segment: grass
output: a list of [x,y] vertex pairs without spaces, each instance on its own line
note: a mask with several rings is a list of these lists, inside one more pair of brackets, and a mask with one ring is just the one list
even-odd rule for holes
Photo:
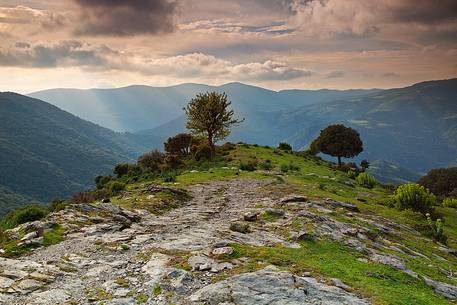
[[[2,256],[10,258],[20,256],[27,253],[36,248],[40,247],[41,245],[36,243],[26,244],[19,245],[20,238],[12,238],[8,235],[2,232],[0,240],[0,248],[6,251]],[[57,224],[52,226],[51,230],[47,231],[43,235],[43,246],[48,246],[59,243],[65,239],[65,230]],[[23,236],[26,232],[19,232],[18,236]]]
[[376,304],[382,305],[387,304],[450,304],[447,300],[435,294],[433,290],[421,281],[402,272],[381,264],[371,263],[366,263],[356,260],[362,255],[336,243],[328,242],[303,242],[301,249],[295,249],[280,247],[255,247],[236,244],[232,245],[235,251],[230,258],[248,257],[252,259],[251,268],[261,262],[275,265],[283,269],[292,271],[293,273],[300,274],[311,271],[314,275],[321,274],[328,278],[338,278],[348,285],[355,288],[357,292],[370,299]]

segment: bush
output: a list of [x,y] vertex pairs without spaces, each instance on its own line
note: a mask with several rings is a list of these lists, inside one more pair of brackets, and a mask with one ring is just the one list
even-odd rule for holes
[[279,142],[278,149],[286,151],[292,151],[292,148],[290,144],[283,142],[281,142],[280,144]]
[[110,194],[105,190],[107,189],[99,189],[101,190],[90,191],[80,192],[73,195],[70,201],[71,203],[76,204],[87,203],[91,203],[95,201],[101,200],[110,196]]
[[114,195],[118,194],[120,192],[125,189],[126,184],[121,182],[115,181],[111,181],[107,186],[107,187],[109,194]]
[[347,176],[351,179],[355,179],[357,176],[357,172],[352,169],[351,169],[347,172]]
[[264,170],[271,170],[273,166],[272,165],[270,160],[266,160],[266,161],[260,163],[260,168],[262,168]]
[[159,151],[158,150],[154,150],[139,157],[138,160],[138,165],[149,170],[154,172],[159,171],[160,165],[164,163],[165,157],[165,155]]
[[280,170],[285,173],[289,171],[296,171],[300,170],[300,168],[292,163],[288,163],[290,164],[283,164],[280,166]]
[[457,199],[453,198],[445,198],[442,203],[442,206],[447,207],[453,208],[457,208]]
[[444,227],[443,223],[441,219],[438,219],[434,222],[433,222],[429,213],[427,213],[426,216],[428,228],[429,229],[425,231],[426,235],[430,235],[434,240],[440,242],[444,244],[447,244],[447,237],[444,233]]
[[127,174],[129,169],[129,164],[125,163],[121,164],[116,165],[113,171],[117,176],[117,177],[121,177]]
[[365,172],[361,173],[356,177],[356,180],[360,185],[370,187],[370,188],[374,187],[377,183],[376,179],[372,176],[369,174]]
[[240,169],[244,171],[252,171],[256,170],[258,163],[258,161],[256,160],[250,160],[246,161],[241,161],[240,165]]
[[457,166],[452,168],[441,168],[432,170],[426,175],[421,178],[417,183],[428,189],[436,195],[444,197],[451,197],[450,195],[457,187]]
[[166,143],[164,143],[164,148],[167,153],[173,155],[177,155],[186,156],[190,155],[191,151],[192,142],[193,138],[191,134],[183,133],[179,133],[181,134],[178,134],[173,137],[168,138],[168,139]]
[[48,208],[44,206],[37,204],[31,204],[18,209],[7,214],[1,224],[2,227],[6,229],[13,228],[21,224],[28,222],[39,220],[45,217],[49,212]]
[[97,189],[101,189],[105,187],[106,184],[112,180],[112,177],[110,176],[98,176],[95,178],[95,182]]
[[202,143],[202,144],[195,148],[194,158],[196,161],[207,160],[211,160],[212,154],[212,150],[210,146],[206,143]]
[[170,154],[165,157],[165,163],[168,167],[170,169],[176,169],[183,165],[184,164],[180,156],[181,155],[170,155]]
[[433,206],[436,202],[436,198],[434,194],[429,191],[429,190],[418,184],[413,183],[409,183],[400,186],[397,188],[393,196],[394,201],[397,208],[401,210],[410,209],[414,211],[420,212],[424,214],[432,210]]

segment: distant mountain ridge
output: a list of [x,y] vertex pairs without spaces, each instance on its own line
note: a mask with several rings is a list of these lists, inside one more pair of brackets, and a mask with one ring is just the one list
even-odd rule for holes
[[122,161],[133,161],[140,153],[149,150],[158,143],[153,143],[153,137],[142,137],[129,134],[118,133],[79,118],[54,106],[39,100],[9,92],[0,93],[0,202],[7,201],[14,205],[23,200],[48,201],[56,197],[66,197],[91,185],[95,176],[104,173],[109,173],[115,164]]
[[253,112],[262,111],[270,112],[295,108],[313,103],[318,103],[343,98],[359,96],[380,91],[376,89],[370,90],[284,90],[279,92],[240,83],[229,83],[221,86],[212,86],[197,84],[184,84],[168,87],[154,87],[137,85],[113,89],[90,89],[86,90],[70,89],[52,89],[32,93],[28,95],[43,100],[82,118],[113,130],[135,132],[154,128],[178,118],[183,114],[182,108],[198,93],[209,91],[226,92],[232,101],[235,111],[240,115],[249,115]]

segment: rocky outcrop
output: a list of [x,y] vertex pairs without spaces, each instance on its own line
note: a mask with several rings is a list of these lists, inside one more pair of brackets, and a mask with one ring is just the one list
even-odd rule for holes
[[259,271],[238,275],[218,283],[207,286],[199,290],[190,296],[190,301],[194,304],[201,304],[201,303],[213,305],[222,304],[233,305],[237,304],[244,305],[285,305],[320,304],[337,305],[341,304],[364,305],[369,304],[368,301],[362,299],[335,286],[330,286],[320,283],[313,278],[296,276],[288,272],[280,271],[272,266]]

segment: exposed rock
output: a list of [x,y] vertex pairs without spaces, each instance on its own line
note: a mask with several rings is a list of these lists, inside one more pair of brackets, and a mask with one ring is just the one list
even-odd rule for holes
[[316,236],[312,233],[305,231],[301,231],[292,235],[293,240],[298,241],[312,241],[316,239]]
[[270,215],[280,217],[285,215],[285,211],[281,209],[271,208],[269,210],[268,208],[265,212]]
[[342,207],[353,212],[359,212],[359,210],[357,206],[353,204],[336,201],[332,199],[327,199],[326,198],[325,203],[334,207]]
[[336,278],[332,278],[331,280],[334,286],[338,287],[346,291],[352,291],[352,288],[348,285],[344,284],[341,280]]
[[220,248],[216,248],[212,250],[211,255],[215,257],[219,257],[232,254],[234,250],[233,249],[232,247],[222,247]]
[[303,202],[307,202],[308,198],[302,195],[291,194],[293,195],[288,195],[288,196],[281,199],[280,202],[284,204],[285,203],[294,203]]
[[230,230],[241,233],[245,234],[250,232],[250,228],[248,224],[243,223],[239,222],[235,222],[230,224]]
[[205,287],[197,291],[190,297],[190,301],[196,304],[204,302],[207,304],[231,304],[250,305],[254,304],[263,305],[272,304],[277,305],[288,304],[292,305],[305,304],[352,304],[356,305],[369,304],[368,302],[339,288],[319,283],[314,278],[297,277],[288,272],[279,272],[272,268],[264,268],[266,269],[255,272],[238,275],[223,281]]
[[249,222],[256,221],[258,217],[258,213],[252,212],[248,212],[243,215],[243,219],[246,221],[251,221]]
[[424,276],[424,280],[427,285],[433,287],[436,293],[440,294],[446,298],[454,300],[457,299],[457,287],[452,285],[432,280]]

